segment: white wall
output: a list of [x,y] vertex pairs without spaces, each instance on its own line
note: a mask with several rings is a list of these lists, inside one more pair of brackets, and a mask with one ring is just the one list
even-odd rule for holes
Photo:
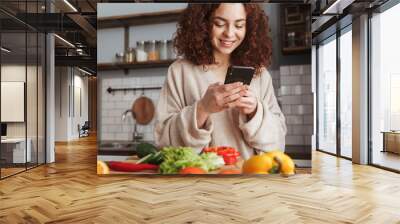
[[[26,82],[25,75],[26,77],[26,70],[27,68],[28,74],[30,74],[34,72],[36,75],[36,67],[31,66],[25,67],[25,65],[11,64],[7,64],[9,65],[2,65],[1,68],[1,81],[11,81]],[[11,122],[13,123],[8,123],[7,128],[7,136],[10,137],[25,137],[25,123],[27,122]],[[36,96],[36,92],[32,93],[27,92],[27,96],[30,97]],[[7,108],[1,108],[1,110],[7,110]],[[30,117],[28,117],[28,120],[30,120]],[[33,100],[28,100],[29,102]]]
[[[11,64],[9,65],[2,65],[1,68],[1,80],[4,81],[18,81],[25,82],[26,68],[25,65]],[[7,137],[25,137],[25,122],[20,122],[14,123],[8,123],[7,126]],[[31,70],[33,68],[29,67],[26,69]],[[1,110],[5,110],[8,108],[1,108]]]
[[68,110],[69,106],[68,102],[69,98],[68,93],[68,87],[70,83],[68,73],[68,67],[56,67],[55,70],[55,109],[55,141],[68,141],[68,116],[69,118]]
[[[78,124],[83,125],[88,119],[88,78],[82,76],[83,74],[77,69],[69,67],[56,67],[55,96],[55,141],[67,141],[79,138],[78,137]],[[74,91],[77,87],[81,89],[81,95],[82,115],[76,110],[74,114],[74,103],[77,103]]]
[[85,121],[88,121],[88,80],[87,76],[81,76],[83,73],[75,69],[74,81],[75,91],[73,94],[77,94],[76,90],[78,90],[75,88],[80,88],[81,93],[80,101],[81,99],[81,114],[76,106],[76,105],[80,103],[76,101],[78,100],[76,96],[73,97],[75,101],[75,112],[73,114],[71,134],[73,139],[79,138],[79,135],[77,127],[78,127],[78,123],[81,127],[83,125]]
[[[26,109],[26,120],[23,122],[7,122],[7,137],[12,138],[24,138],[25,134],[29,140],[30,138],[32,161],[36,162],[37,154],[39,152],[39,163],[44,163],[44,116],[43,112],[44,106],[44,97],[43,80],[44,74],[42,74],[42,68],[36,66],[16,64],[3,64],[1,67],[1,81],[17,81],[26,83],[26,108],[22,106],[23,114]],[[1,108],[1,110],[10,110],[10,108]],[[1,97],[7,97],[6,95]]]

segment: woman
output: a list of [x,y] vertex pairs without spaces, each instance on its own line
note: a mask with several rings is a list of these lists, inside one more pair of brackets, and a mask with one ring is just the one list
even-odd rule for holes
[[[200,152],[203,147],[212,146],[230,146],[239,150],[243,158],[248,158],[259,151],[284,150],[286,129],[284,117],[277,103],[272,84],[272,80],[266,69],[270,64],[272,51],[267,17],[258,5],[235,3],[224,3],[222,4],[189,4],[178,24],[178,28],[174,42],[178,54],[184,58],[176,61],[169,67],[167,78],[162,89],[157,109],[157,118],[155,130],[156,143],[160,146],[190,146]],[[249,87],[240,83],[224,84],[225,76],[229,65],[251,66],[256,68],[256,73]]]

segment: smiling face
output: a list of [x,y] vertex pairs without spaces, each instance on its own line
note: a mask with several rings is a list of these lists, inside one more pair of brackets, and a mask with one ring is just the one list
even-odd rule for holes
[[211,37],[211,43],[214,49],[214,56],[216,59],[220,56],[229,56],[242,42],[246,34],[246,12],[243,4],[239,3],[222,3],[216,10],[213,15],[211,20],[212,24]]

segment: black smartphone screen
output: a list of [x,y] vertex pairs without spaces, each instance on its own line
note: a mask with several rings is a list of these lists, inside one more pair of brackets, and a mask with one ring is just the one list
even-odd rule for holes
[[233,65],[228,68],[224,83],[227,84],[237,82],[242,82],[243,84],[250,85],[252,79],[254,74],[255,70],[253,67],[239,66],[235,66]]

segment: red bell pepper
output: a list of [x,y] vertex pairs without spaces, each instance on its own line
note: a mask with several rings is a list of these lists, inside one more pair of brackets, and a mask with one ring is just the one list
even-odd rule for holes
[[213,152],[218,154],[216,155],[222,156],[224,160],[226,165],[232,165],[236,163],[237,162],[237,158],[241,155],[240,154],[237,150],[232,147],[226,146],[222,146],[218,147],[207,147],[203,149],[203,152],[206,153]]
[[108,164],[109,168],[115,171],[132,172],[136,172],[146,170],[158,170],[159,166],[157,165],[142,163],[144,164],[139,164],[124,162],[114,161],[110,161],[112,162],[108,162]]
[[235,156],[224,156],[223,158],[226,165],[232,165],[236,163],[237,161],[237,157]]

